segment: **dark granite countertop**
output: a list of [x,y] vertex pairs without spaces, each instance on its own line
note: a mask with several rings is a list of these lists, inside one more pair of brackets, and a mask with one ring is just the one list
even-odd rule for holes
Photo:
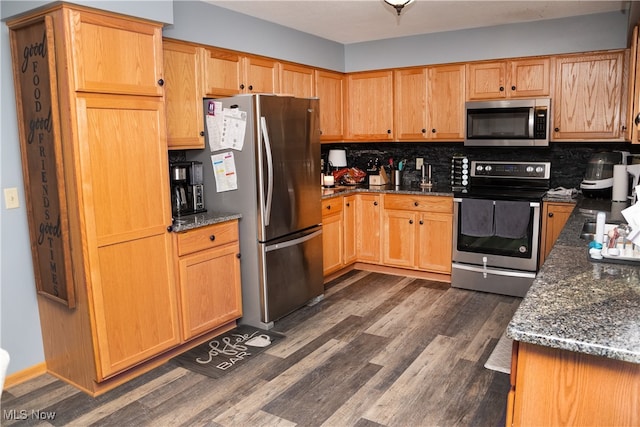
[[207,211],[207,212],[196,214],[183,216],[178,219],[174,219],[172,230],[174,232],[182,232],[193,229],[240,218],[243,216],[238,213],[232,213],[216,211]]
[[514,340],[640,364],[640,265],[617,264],[604,262],[593,262],[588,259],[588,242],[579,238],[583,223],[588,219],[593,221],[598,211],[606,211],[608,222],[619,222],[623,219],[619,212],[627,205],[615,202],[578,198],[575,208],[551,252],[507,328],[507,336]]
[[416,195],[453,196],[453,191],[450,185],[435,185],[430,188],[420,188],[417,183],[411,184],[413,185],[393,186],[390,184],[379,186],[360,185],[352,186],[337,186],[333,188],[322,188],[322,198],[325,199],[348,194],[361,192],[372,193],[405,194]]

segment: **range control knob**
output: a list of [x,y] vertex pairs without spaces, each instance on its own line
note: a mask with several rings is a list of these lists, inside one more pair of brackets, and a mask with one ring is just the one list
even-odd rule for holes
[[529,173],[535,172],[534,171],[534,167],[532,166],[527,166],[526,168],[526,172]]
[[542,166],[537,166],[536,168],[536,172],[541,174],[542,173],[544,172],[544,167]]
[[485,169],[488,173],[489,172],[493,169],[491,165],[487,165],[486,167],[485,165]]

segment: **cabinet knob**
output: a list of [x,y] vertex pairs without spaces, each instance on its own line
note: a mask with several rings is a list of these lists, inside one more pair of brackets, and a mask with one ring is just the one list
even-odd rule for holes
[[206,135],[205,134],[205,132],[204,131],[200,131],[199,135],[202,136]]
[[500,92],[504,91],[504,87],[502,85],[499,89],[499,91],[502,91]]
[[245,85],[244,84],[240,84],[240,88],[242,91],[245,87]]
[[550,218],[554,216],[553,212],[549,212],[548,215],[549,219]]
[[636,126],[640,125],[640,114],[639,114],[635,117],[634,122],[636,125]]
[[391,132],[391,129],[388,129],[387,132],[389,134],[391,134],[392,130]]
[[419,206],[419,202],[417,201],[416,201],[414,202],[414,206],[417,206],[415,207]]
[[375,200],[373,204],[375,205],[373,206],[376,206],[378,205],[378,202],[376,201]]
[[426,129],[422,128],[424,129],[421,129],[421,133],[426,133]]
[[409,220],[409,224],[413,224],[413,220]]
[[557,127],[555,127],[554,130],[554,132],[558,132],[561,130]]
[[237,253],[236,256],[236,258],[241,259],[241,253]]
[[253,90],[253,86],[251,85],[250,84],[248,88],[250,91]]
[[167,229],[168,232],[172,232],[173,230],[173,226],[168,226]]
[[215,235],[210,235],[209,237],[210,241],[214,241],[215,239]]
[[348,201],[346,204],[347,207],[350,207],[350,203]]
[[435,128],[431,130],[432,133],[436,133],[436,129]]
[[515,85],[511,87],[511,90],[514,91],[516,90],[516,86]]
[[419,222],[420,225],[423,225],[424,223],[423,219],[422,221],[421,219]]
[[164,85],[164,81],[163,79],[159,79],[158,82],[159,86],[163,86]]
[[328,210],[332,209],[331,208],[331,205],[327,205],[326,208]]

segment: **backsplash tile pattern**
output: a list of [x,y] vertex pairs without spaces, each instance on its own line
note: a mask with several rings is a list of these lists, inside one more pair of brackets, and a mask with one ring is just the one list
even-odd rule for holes
[[465,147],[460,143],[377,143],[322,144],[322,157],[326,160],[330,148],[346,149],[348,166],[354,166],[366,171],[369,161],[378,158],[381,165],[388,165],[389,158],[393,158],[396,165],[400,160],[407,159],[407,166],[403,175],[403,185],[417,185],[421,175],[420,171],[415,169],[416,158],[422,157],[425,164],[432,164],[432,176],[436,183],[448,183],[450,179],[450,166],[452,156],[456,154],[464,155],[471,160],[518,161],[551,161],[551,188],[562,186],[568,188],[578,188],[584,176],[588,162],[593,153],[600,151],[628,151],[634,154],[640,154],[640,147],[626,143],[598,142],[583,143],[573,142],[551,143],[549,147]]

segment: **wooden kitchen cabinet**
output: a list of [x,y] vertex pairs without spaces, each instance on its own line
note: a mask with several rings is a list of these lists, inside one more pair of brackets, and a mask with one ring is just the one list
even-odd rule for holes
[[356,219],[356,249],[358,261],[376,263],[380,263],[381,259],[381,243],[380,239],[381,225],[381,194],[372,194],[364,193],[356,195],[356,204],[357,208]]
[[631,43],[631,47],[629,51],[629,85],[627,89],[628,94],[627,105],[627,117],[624,131],[624,138],[634,144],[640,143],[640,64],[638,52],[639,42],[639,27],[635,26],[632,34]]
[[573,141],[599,139],[624,140],[625,136],[626,99],[625,64],[628,53],[625,49],[587,54],[576,54],[556,57],[555,78],[555,88],[552,107],[553,112],[552,139],[556,141],[563,140]]
[[394,71],[395,121],[395,135],[398,140],[420,141],[428,139],[430,134],[427,130],[428,119],[427,102],[427,67],[403,69]]
[[205,148],[203,106],[204,91],[203,86],[202,58],[203,60],[202,47],[189,43],[176,41],[164,38],[163,45],[163,57],[165,81],[165,100],[167,131],[167,143],[169,149],[200,149]]
[[343,262],[345,265],[349,265],[357,260],[357,242],[356,235],[357,213],[357,200],[355,195],[343,196]]
[[394,105],[393,90],[393,70],[383,70],[381,71],[351,73],[347,75],[347,95],[345,111],[346,115],[346,140],[363,141],[390,141],[394,139],[393,124],[394,117],[393,112]]
[[279,80],[279,62],[268,58],[249,55],[244,58],[245,82],[241,87],[243,93],[280,93]]
[[621,426],[632,426],[640,424],[640,413],[638,406],[640,399],[640,364],[520,342],[516,342],[512,359],[511,376],[511,389],[508,395],[506,426],[554,425],[575,426],[598,425]]
[[484,61],[468,63],[466,67],[467,89],[467,100],[503,99],[510,98],[548,97],[550,93],[551,59],[547,57],[539,57],[493,61]]
[[387,265],[441,273],[450,274],[451,270],[452,220],[453,204],[452,197],[436,196],[392,195],[386,194],[384,201],[383,240],[383,264]]
[[[42,75],[51,84],[51,93],[41,95],[50,96],[51,109],[69,114],[51,114],[52,126],[63,151],[49,176],[65,177],[66,201],[57,215],[68,221],[69,263],[72,267],[71,285],[75,292],[75,307],[71,308],[39,293],[38,301],[47,371],[92,395],[100,394],[158,365],[151,360],[180,343],[177,301],[173,270],[171,236],[167,229],[171,222],[165,114],[162,92],[162,65],[161,26],[156,23],[62,3],[8,22],[12,39],[16,77],[20,74],[24,46],[42,42],[45,33],[48,53],[56,52],[53,58],[32,58],[44,73],[49,62],[56,74]],[[20,128],[27,110],[22,108],[32,93],[21,94],[20,83],[16,88]],[[42,203],[41,186],[26,188],[29,204]],[[32,27],[43,29],[35,31],[36,40],[30,42],[28,34]],[[126,55],[117,47],[127,45]],[[24,162],[25,174],[30,169]]]
[[428,139],[434,141],[464,141],[465,101],[465,66],[461,64],[447,65],[428,67],[427,108],[428,117],[427,126]]
[[321,141],[342,141],[344,138],[344,115],[343,115],[345,91],[345,78],[342,73],[332,72],[321,70],[316,70],[315,75],[316,95],[320,101],[320,109]]
[[542,212],[542,221],[540,249],[540,256],[539,265],[541,266],[549,254],[572,212],[574,211],[575,203],[553,202],[544,202]]
[[314,69],[312,68],[300,65],[288,63],[281,63],[279,73],[280,81],[279,85],[281,94],[304,98],[315,97],[315,84]]
[[182,337],[185,341],[215,329],[242,316],[242,308],[238,220],[234,220],[173,234],[175,242],[182,332]]
[[322,200],[323,248],[323,273],[325,276],[334,272],[340,269],[344,266],[343,255],[344,251],[343,246],[343,197],[335,197]]

